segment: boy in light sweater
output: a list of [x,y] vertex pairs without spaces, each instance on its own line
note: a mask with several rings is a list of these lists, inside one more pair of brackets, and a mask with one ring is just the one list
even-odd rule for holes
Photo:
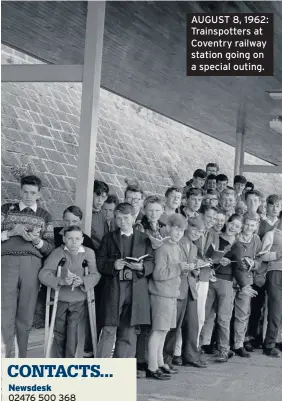
[[[78,327],[83,322],[85,314],[87,292],[94,287],[99,281],[100,275],[96,267],[95,255],[93,250],[82,246],[83,240],[83,236],[81,228],[77,226],[70,226],[64,233],[63,240],[65,245],[55,249],[49,256],[45,262],[43,267],[39,274],[39,279],[44,286],[49,286],[54,290],[59,290],[59,297],[54,332],[54,338],[53,349],[55,354],[54,357],[61,358],[75,358],[78,341]],[[61,278],[56,276],[58,264],[64,258],[67,260],[62,268]],[[85,276],[83,264],[84,260],[88,263],[89,275]]]
[[170,374],[173,373],[172,368],[164,363],[163,354],[163,350],[166,336],[170,329],[176,327],[177,309],[177,299],[180,294],[181,273],[188,268],[188,264],[184,262],[182,252],[178,244],[182,237],[187,226],[186,218],[178,214],[170,215],[167,221],[167,231],[171,239],[155,251],[155,267],[153,271],[153,276],[149,281],[149,288],[151,308],[152,324],[152,330],[148,344],[148,364],[147,377],[159,380],[166,380],[170,378]]

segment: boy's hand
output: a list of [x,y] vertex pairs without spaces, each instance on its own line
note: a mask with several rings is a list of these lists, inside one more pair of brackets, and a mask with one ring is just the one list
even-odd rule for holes
[[250,285],[246,285],[246,286],[242,288],[242,292],[247,295],[251,297],[251,298],[257,296],[258,294],[258,292],[253,289]]
[[21,224],[16,224],[13,228],[13,229],[8,232],[8,236],[10,237],[15,236],[21,236],[23,237],[26,233],[27,235],[27,232],[25,226]]
[[64,277],[66,278],[60,279],[59,284],[61,285],[68,286],[72,285],[73,280],[74,279],[69,276]]
[[220,265],[224,266],[224,267],[230,264],[231,262],[228,258],[222,257],[221,262],[220,260]]
[[192,272],[192,273],[195,278],[199,276],[200,274],[200,269],[194,269]]
[[31,242],[35,245],[38,245],[40,241],[39,232],[38,234],[36,233],[30,232],[28,233],[27,234],[28,238],[27,240]]
[[254,260],[248,257],[244,257],[242,260],[242,266],[244,270],[248,270],[248,271],[252,270],[252,267],[253,269],[255,262],[254,264]]
[[195,263],[188,263],[184,262],[186,263],[181,264],[181,269],[183,273],[187,273],[186,272],[188,273],[195,269],[196,266]]
[[137,271],[142,271],[143,269],[143,262],[138,263],[134,263],[132,261],[129,265],[130,269]]
[[126,261],[122,259],[117,259],[119,260],[116,260],[114,264],[114,268],[119,271],[120,270],[124,269],[125,265],[126,265]]
[[72,288],[75,288],[81,286],[83,284],[83,280],[80,278],[82,277],[76,276],[73,281],[72,284]]

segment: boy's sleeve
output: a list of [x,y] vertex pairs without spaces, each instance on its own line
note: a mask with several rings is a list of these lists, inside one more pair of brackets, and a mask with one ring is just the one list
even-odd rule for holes
[[56,290],[57,289],[59,288],[59,284],[60,278],[56,277],[57,273],[58,265],[60,261],[64,256],[61,249],[57,248],[51,253],[45,261],[42,269],[40,270],[38,278],[41,283],[48,287],[48,286]]
[[166,248],[162,247],[155,251],[155,267],[153,273],[153,279],[156,281],[163,281],[172,279],[180,276],[181,272],[179,265],[171,264],[170,263],[169,259],[169,255]]
[[51,215],[48,213],[47,217],[45,219],[45,226],[43,230],[41,232],[41,236],[42,234],[41,240],[38,245],[34,246],[43,254],[41,255],[47,256],[55,249],[54,238],[54,229]]
[[246,279],[246,272],[242,267],[241,253],[239,248],[236,242],[232,247],[230,251],[230,259],[233,263],[232,264],[233,275],[241,289],[249,283]]
[[[255,257],[254,262],[254,266],[253,270],[258,270],[260,268],[262,260],[261,257]],[[262,249],[262,243],[259,237],[257,235],[256,242],[256,254],[258,254]]]
[[146,277],[152,274],[153,270],[154,270],[155,260],[155,254],[150,240],[149,237],[147,237],[145,238],[146,244],[146,254],[150,255],[149,256],[145,258],[143,265],[143,271],[137,272],[136,272],[138,277]]
[[83,277],[83,283],[82,290],[86,292],[95,287],[98,283],[101,277],[101,276],[97,269],[96,262],[95,254],[93,250],[88,248],[86,252],[85,259],[87,260],[88,264],[89,273],[88,275]]
[[102,240],[100,248],[97,253],[97,266],[98,270],[101,275],[111,276],[115,276],[119,273],[114,267],[114,262],[118,259],[118,255],[115,259],[112,255],[109,255],[109,246],[108,246],[110,239],[109,234],[106,234],[102,239]]
[[274,261],[278,259],[277,254],[277,252],[270,252],[270,250],[273,244],[274,236],[274,232],[272,231],[268,232],[267,232],[263,238],[262,243],[262,250],[264,250],[268,249],[269,251],[269,252],[262,256],[261,259],[262,261],[267,262]]
[[10,204],[3,204],[1,208],[1,242],[3,242],[9,239],[8,234],[9,233],[5,230],[4,232],[4,223],[6,219],[7,214],[10,206]]

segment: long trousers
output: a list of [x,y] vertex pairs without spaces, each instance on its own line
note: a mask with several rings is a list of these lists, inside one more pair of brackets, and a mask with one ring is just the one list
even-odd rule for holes
[[266,283],[266,287],[268,298],[268,312],[266,336],[265,335],[264,347],[269,349],[274,348],[276,343],[281,323],[282,323],[282,271],[269,271],[267,274]]
[[113,347],[115,347],[113,358],[134,358],[136,354],[136,346],[137,338],[135,326],[130,326],[130,321],[132,301],[132,290],[131,283],[126,283],[120,292],[119,309],[119,326],[104,326],[102,329],[99,340],[97,354],[97,358],[110,358],[112,355]]
[[2,328],[2,333],[6,349],[6,357],[11,359],[15,335],[16,335],[19,349],[19,358],[26,358],[27,352],[29,335],[32,328],[39,288],[38,273],[42,264],[42,260],[36,256],[26,255],[22,256],[8,255],[2,256],[1,278],[1,306]]
[[234,289],[234,348],[237,349],[243,347],[244,342],[250,313],[250,300],[251,300],[250,296],[244,293],[239,289]]
[[203,326],[205,322],[205,309],[206,303],[209,287],[209,282],[205,282],[199,281],[197,283],[197,290],[198,294],[197,305],[198,311],[197,309],[198,317],[198,333],[197,344],[199,347],[200,334]]
[[218,349],[228,352],[229,348],[230,334],[230,321],[232,316],[233,304],[233,282],[220,279],[215,282],[210,282],[206,305],[206,319],[201,333],[201,337],[200,341],[202,345],[210,345],[214,328],[215,316],[217,323],[217,335]]
[[251,310],[249,320],[247,333],[248,337],[256,339],[259,339],[261,343],[262,341],[262,334],[259,334],[259,324],[261,317],[262,313],[262,309],[264,305],[265,301],[266,290],[265,285],[261,287],[259,287],[253,283],[252,288],[258,292],[257,296],[252,298],[251,301]]
[[58,301],[56,317],[54,329],[54,337],[52,351],[54,358],[75,358],[78,343],[79,325],[84,324],[85,312],[87,306],[85,301],[73,302],[68,302]]
[[166,337],[164,348],[164,360],[166,364],[171,364],[175,351],[177,341],[178,333],[181,332],[182,334],[182,354],[184,362],[195,362],[199,360],[199,356],[197,344],[198,328],[197,300],[194,300],[188,292],[188,297],[183,300],[177,300],[177,321],[176,328],[170,330]]

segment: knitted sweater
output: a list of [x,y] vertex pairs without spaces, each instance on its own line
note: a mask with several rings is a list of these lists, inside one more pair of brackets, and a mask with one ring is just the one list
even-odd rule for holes
[[44,209],[38,206],[35,213],[31,208],[20,210],[19,203],[7,203],[2,206],[1,211],[1,232],[10,231],[18,224],[24,225],[27,231],[32,231],[35,229],[39,231],[43,244],[41,248],[36,248],[32,243],[27,241],[20,236],[16,236],[10,237],[2,242],[1,247],[1,255],[33,255],[41,258],[48,255],[54,248],[54,239],[52,219],[50,214]]
[[183,259],[183,255],[179,245],[175,243],[167,242],[155,251],[155,267],[153,271],[153,277],[149,279],[149,293],[152,294],[169,298],[178,298],[180,294],[180,290],[179,290],[181,281],[180,277],[181,273],[180,267],[180,263]]
[[[70,253],[68,249],[63,246],[55,249],[49,256],[45,262],[43,267],[39,273],[39,279],[41,283],[48,287],[49,286],[55,290],[59,290],[59,300],[67,302],[76,302],[83,301],[86,297],[86,293],[98,283],[101,277],[96,267],[96,261],[94,251],[85,247],[81,247],[80,251],[76,254]],[[58,264],[63,257],[66,261],[61,271],[61,280],[67,275],[68,268],[73,273],[82,278],[83,284],[72,291],[71,286],[59,284],[60,279],[57,275]],[[84,268],[81,266],[85,259],[88,263],[89,275],[85,276]]]

